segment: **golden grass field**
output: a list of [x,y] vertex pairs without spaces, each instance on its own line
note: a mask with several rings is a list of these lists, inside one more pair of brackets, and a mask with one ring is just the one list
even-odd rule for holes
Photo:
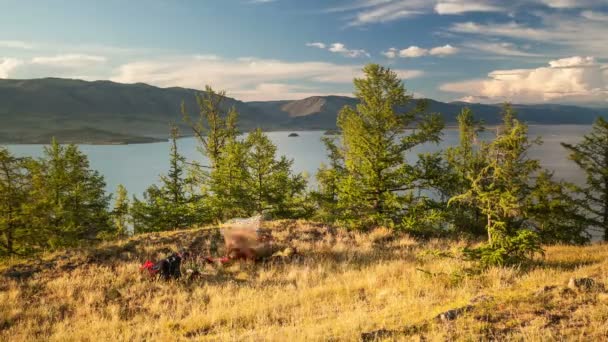
[[[546,247],[546,257],[537,266],[526,269],[493,268],[480,272],[466,271],[471,265],[457,259],[434,256],[429,250],[454,251],[465,243],[446,240],[419,242],[405,235],[394,235],[386,229],[378,229],[368,234],[353,233],[308,222],[294,221],[268,222],[275,241],[295,247],[297,256],[258,264],[238,263],[225,267],[201,266],[202,275],[199,279],[164,282],[151,280],[139,272],[139,265],[147,258],[154,258],[185,245],[204,255],[210,240],[219,239],[217,230],[206,228],[142,235],[115,242],[45,255],[36,261],[5,260],[0,268],[0,341],[176,341],[180,340],[225,341],[354,341],[363,339],[444,341],[449,340],[528,340],[532,341],[571,340],[608,340],[608,295],[598,287],[583,291],[569,290],[566,286],[570,277],[591,277],[597,282],[608,282],[608,245]],[[466,306],[472,302],[476,304],[453,320],[438,320],[435,316],[447,310]]]

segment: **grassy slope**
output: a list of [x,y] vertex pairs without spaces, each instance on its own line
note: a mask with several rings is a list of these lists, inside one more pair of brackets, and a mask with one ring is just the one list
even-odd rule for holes
[[[608,335],[608,307],[605,294],[601,291],[573,292],[564,289],[570,277],[590,276],[601,282],[608,281],[608,245],[596,245],[585,247],[548,247],[544,265],[531,270],[491,269],[477,275],[466,275],[461,271],[466,264],[458,260],[432,257],[422,252],[429,249],[451,250],[463,244],[455,242],[433,241],[421,244],[406,236],[393,236],[388,231],[378,230],[369,235],[349,233],[310,223],[286,221],[271,223],[275,240],[296,247],[302,257],[291,260],[256,265],[238,264],[222,269],[206,267],[200,280],[171,282],[150,281],[139,273],[138,266],[143,260],[179,246],[191,246],[194,250],[205,251],[207,242],[218,237],[215,230],[197,229],[139,236],[126,240],[94,247],[47,255],[41,261],[0,265],[0,340],[22,341],[41,340],[67,341],[76,340],[277,340],[359,340],[362,333],[383,329],[391,330],[383,336],[389,339],[471,340],[484,339],[512,339],[541,340],[564,339],[605,340]],[[480,294],[491,297],[453,321],[443,322],[434,319],[440,312],[465,305]],[[17,280],[7,276],[20,273],[33,275]],[[554,285],[558,286],[535,296],[537,289]]]

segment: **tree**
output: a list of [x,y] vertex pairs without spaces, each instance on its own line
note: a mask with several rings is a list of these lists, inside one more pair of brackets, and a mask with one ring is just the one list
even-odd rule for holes
[[586,186],[580,188],[579,190],[584,200],[580,202],[581,206],[587,213],[589,223],[591,227],[600,230],[603,234],[604,241],[608,241],[608,122],[600,117],[595,122],[591,132],[585,136],[581,142],[575,145],[563,143],[562,144],[570,153],[570,159],[574,161],[586,174]]
[[301,174],[293,175],[291,171],[293,160],[289,160],[283,155],[277,161],[276,154],[276,147],[260,128],[249,134],[245,142],[248,149],[246,164],[248,171],[248,190],[251,201],[251,212],[260,214],[267,211],[272,217],[287,218],[296,216],[294,204],[303,193],[306,187],[306,181]]
[[134,228],[137,233],[155,231],[186,228],[206,221],[205,212],[201,197],[194,192],[193,178],[184,176],[185,159],[178,151],[177,139],[179,138],[179,130],[172,126],[170,148],[170,167],[167,175],[160,175],[161,186],[154,185],[148,188],[144,194],[144,200],[141,201],[134,197],[132,208],[132,215],[134,223]]
[[27,207],[32,223],[36,228],[36,239],[42,239],[41,243],[52,248],[62,246],[73,245],[84,239],[88,240],[96,238],[98,234],[110,230],[110,222],[108,209],[110,196],[105,193],[105,183],[103,177],[96,171],[90,168],[87,156],[79,151],[78,147],[72,144],[65,146],[59,145],[54,138],[50,146],[44,147],[44,155],[37,163],[31,163],[30,169],[32,174],[32,188],[30,194],[30,203]]
[[30,241],[30,236],[31,230],[29,229],[28,220],[23,210],[25,205],[28,201],[28,194],[30,190],[30,176],[27,166],[30,160],[26,158],[20,158],[13,156],[6,148],[0,148],[0,255],[18,255],[22,254],[31,248]]
[[506,104],[503,109],[503,124],[494,141],[481,147],[481,152],[486,158],[485,164],[478,174],[472,174],[467,177],[471,183],[470,189],[464,193],[453,197],[449,202],[458,202],[476,206],[486,218],[486,227],[488,240],[485,246],[467,251],[470,256],[481,260],[483,264],[500,264],[517,263],[527,259],[536,253],[542,252],[538,235],[522,225],[527,218],[527,202],[534,189],[532,182],[532,175],[540,170],[540,163],[536,160],[530,159],[526,156],[530,148],[539,141],[529,141],[527,134],[527,126],[515,118],[515,114],[510,105]]
[[236,137],[231,137],[221,150],[221,156],[213,169],[206,173],[206,177],[199,179],[209,204],[208,206],[213,219],[217,221],[224,221],[231,218],[250,215],[252,202],[251,195],[247,188],[248,180],[247,158],[248,150],[247,146],[241,141],[237,140]]
[[339,113],[337,124],[342,132],[342,137],[339,152],[344,163],[344,169],[334,171],[344,173],[338,177],[336,210],[339,214],[338,221],[351,227],[367,227],[377,225],[395,226],[400,224],[407,211],[408,207],[412,207],[419,198],[413,195],[414,191],[418,190],[412,180],[413,168],[405,161],[405,154],[416,146],[428,142],[439,142],[443,124],[438,114],[425,114],[425,102],[420,102],[413,108],[407,106],[412,99],[406,92],[404,86],[395,72],[375,64],[368,64],[363,70],[366,77],[354,80],[355,95],[360,102],[355,108],[345,107]]
[[116,191],[116,198],[115,202],[114,207],[111,214],[114,225],[115,230],[113,235],[117,237],[122,237],[128,235],[128,226],[130,219],[130,202],[128,197],[128,193],[125,187],[121,184],[119,184]]
[[242,142],[237,139],[239,132],[236,125],[238,114],[234,107],[226,110],[226,96],[224,91],[217,92],[207,85],[204,92],[196,95],[199,113],[197,121],[193,120],[182,103],[182,111],[185,122],[189,124],[194,134],[200,143],[199,150],[209,161],[209,165],[202,165],[195,162],[192,166],[192,173],[196,182],[205,196],[212,220],[220,221],[233,217],[245,215],[244,205],[248,202],[245,192],[245,159],[246,149]]
[[193,121],[191,117],[187,112],[184,103],[182,103],[182,113],[185,122],[189,124],[196,137],[201,145],[200,151],[210,160],[210,168],[214,168],[221,158],[226,145],[230,143],[239,133],[236,126],[238,114],[233,106],[227,112],[225,108],[226,95],[224,91],[216,92],[209,86],[206,86],[204,92],[195,94],[199,110],[198,121]]
[[588,225],[583,208],[584,199],[579,199],[572,195],[576,193],[576,188],[573,184],[562,181],[557,181],[553,180],[553,175],[544,169],[536,178],[533,190],[530,195],[527,201],[526,206],[529,218],[528,226],[536,232],[543,244],[584,244],[589,242],[590,238],[588,231]]
[[[468,107],[464,107],[457,117],[459,128],[459,145],[446,149],[446,159],[450,169],[445,171],[445,175],[452,174],[444,184],[444,193],[450,197],[467,192],[472,188],[472,179],[482,171],[485,165],[485,160],[483,155],[478,148],[475,147],[479,145],[478,139],[480,134],[484,129],[480,122],[476,121],[472,112]],[[477,206],[462,202],[454,202],[448,208],[448,215],[457,232],[462,232],[477,235],[481,235],[485,233],[485,226],[484,217]]]
[[312,197],[317,205],[316,216],[325,221],[334,221],[339,215],[338,206],[338,199],[339,185],[341,181],[341,177],[345,174],[344,160],[336,143],[336,139],[332,137],[323,137],[322,140],[328,152],[327,156],[330,162],[327,165],[322,163],[316,175],[318,189],[312,192]]

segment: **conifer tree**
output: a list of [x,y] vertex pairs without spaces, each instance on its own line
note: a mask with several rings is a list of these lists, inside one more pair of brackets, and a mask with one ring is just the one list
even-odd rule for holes
[[336,143],[335,138],[331,137],[323,137],[322,141],[326,147],[329,164],[322,163],[316,175],[318,189],[312,192],[312,196],[317,205],[317,209],[316,216],[325,221],[332,221],[338,217],[339,213],[337,207],[339,186],[341,177],[345,175],[344,162],[342,155]]
[[602,232],[604,241],[608,241],[608,122],[604,119],[600,117],[595,122],[591,132],[585,136],[581,142],[575,145],[563,143],[562,145],[570,152],[570,159],[574,161],[585,173],[586,177],[586,185],[579,190],[585,200],[580,202],[581,206],[587,213],[588,221],[591,227]]
[[125,187],[121,184],[119,184],[116,191],[116,197],[114,207],[112,211],[112,218],[114,225],[115,230],[113,235],[116,237],[122,237],[127,235],[129,226],[130,216],[130,202],[128,197],[128,193]]
[[132,215],[134,222],[134,228],[137,233],[144,232],[169,230],[186,228],[206,221],[206,213],[202,205],[201,198],[195,193],[191,178],[184,175],[185,158],[179,153],[177,141],[179,137],[179,130],[172,126],[170,146],[170,166],[167,175],[160,175],[161,186],[153,185],[146,190],[143,202],[134,197],[132,208]]
[[459,202],[476,206],[485,215],[488,240],[486,246],[468,251],[471,256],[480,260],[485,264],[504,264],[520,262],[541,251],[539,236],[531,230],[525,228],[523,224],[528,217],[527,206],[528,200],[534,189],[532,176],[541,169],[538,161],[527,157],[527,153],[531,147],[540,141],[529,141],[527,134],[527,126],[515,118],[515,114],[510,105],[506,104],[503,109],[503,124],[494,141],[488,144],[483,144],[481,152],[485,157],[485,164],[478,174],[469,175],[471,186],[469,190],[452,198],[450,202]]
[[408,209],[416,205],[417,197],[412,194],[418,189],[411,176],[415,173],[411,165],[406,163],[405,154],[416,146],[428,142],[439,142],[443,124],[440,117],[434,114],[425,114],[425,102],[420,102],[413,108],[407,106],[412,99],[406,92],[404,86],[395,72],[375,64],[369,64],[363,70],[366,77],[354,80],[355,94],[360,102],[355,108],[345,107],[340,111],[337,123],[342,133],[340,152],[344,161],[344,174],[340,176],[336,208],[340,215],[339,221],[351,227],[366,227],[376,225],[394,226],[400,224]]
[[[479,135],[484,129],[480,122],[476,121],[472,112],[468,107],[464,107],[457,117],[459,128],[459,145],[447,149],[446,154],[447,161],[451,169],[450,171],[454,173],[449,182],[445,183],[445,193],[450,195],[450,197],[455,195],[465,193],[471,189],[471,181],[475,176],[479,174],[485,165],[485,159],[478,147],[479,145]],[[457,231],[461,232],[470,233],[474,235],[480,235],[485,233],[485,225],[484,218],[480,211],[476,206],[461,202],[450,205],[448,209],[448,213]]]
[[24,212],[24,206],[28,201],[28,196],[30,189],[29,171],[27,167],[29,159],[25,158],[19,158],[12,155],[7,149],[0,147],[0,255],[21,255],[28,251],[32,248],[30,236],[31,232],[29,225],[29,219]]
[[31,163],[32,187],[28,208],[32,223],[36,228],[36,236],[51,248],[75,244],[84,239],[91,239],[96,238],[98,234],[110,230],[110,221],[108,209],[110,196],[105,193],[105,183],[103,177],[96,171],[90,168],[87,156],[79,151],[78,147],[72,144],[63,146],[53,139],[50,146],[44,147],[44,156],[36,163]]
[[297,201],[297,197],[302,195],[306,186],[306,182],[302,175],[293,175],[291,171],[293,161],[283,156],[276,158],[276,147],[260,128],[249,134],[245,142],[249,151],[246,161],[248,172],[248,190],[251,200],[252,212],[260,214],[267,212],[274,217],[286,218],[295,216],[293,202]]
[[199,111],[198,119],[195,122],[187,112],[187,110],[182,102],[182,112],[184,119],[190,126],[201,145],[200,151],[209,159],[210,164],[210,168],[214,168],[221,158],[226,145],[232,141],[239,133],[236,125],[238,114],[233,106],[226,111],[226,96],[225,91],[216,92],[210,86],[206,86],[204,92],[195,94]]

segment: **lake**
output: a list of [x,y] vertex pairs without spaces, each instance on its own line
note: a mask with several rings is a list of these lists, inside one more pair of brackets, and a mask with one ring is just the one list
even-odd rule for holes
[[[158,182],[159,176],[168,170],[169,142],[126,145],[81,145],[80,149],[89,157],[91,167],[97,170],[105,177],[108,192],[113,192],[119,184],[123,184],[130,193],[140,197],[147,187]],[[590,131],[591,126],[573,125],[539,125],[530,127],[529,133],[531,137],[541,136],[544,143],[530,151],[531,157],[540,159],[543,166],[554,171],[556,176],[562,179],[578,183],[584,182],[584,176],[574,163],[568,160],[567,153],[559,142],[575,143],[581,140],[583,136]],[[324,131],[298,131],[298,137],[288,137],[290,132],[269,132],[268,136],[278,146],[278,152],[294,160],[293,169],[297,172],[306,172],[314,186],[314,176],[320,164],[326,160],[326,152],[321,141]],[[409,155],[408,159],[423,151],[435,151],[458,144],[458,129],[445,129],[441,144],[428,144],[420,146]],[[183,138],[178,141],[180,152],[188,159],[204,163],[204,159],[197,148],[196,138]],[[39,157],[42,153],[42,145],[7,145],[9,150],[19,156]],[[485,132],[484,139],[492,138],[491,132]]]

